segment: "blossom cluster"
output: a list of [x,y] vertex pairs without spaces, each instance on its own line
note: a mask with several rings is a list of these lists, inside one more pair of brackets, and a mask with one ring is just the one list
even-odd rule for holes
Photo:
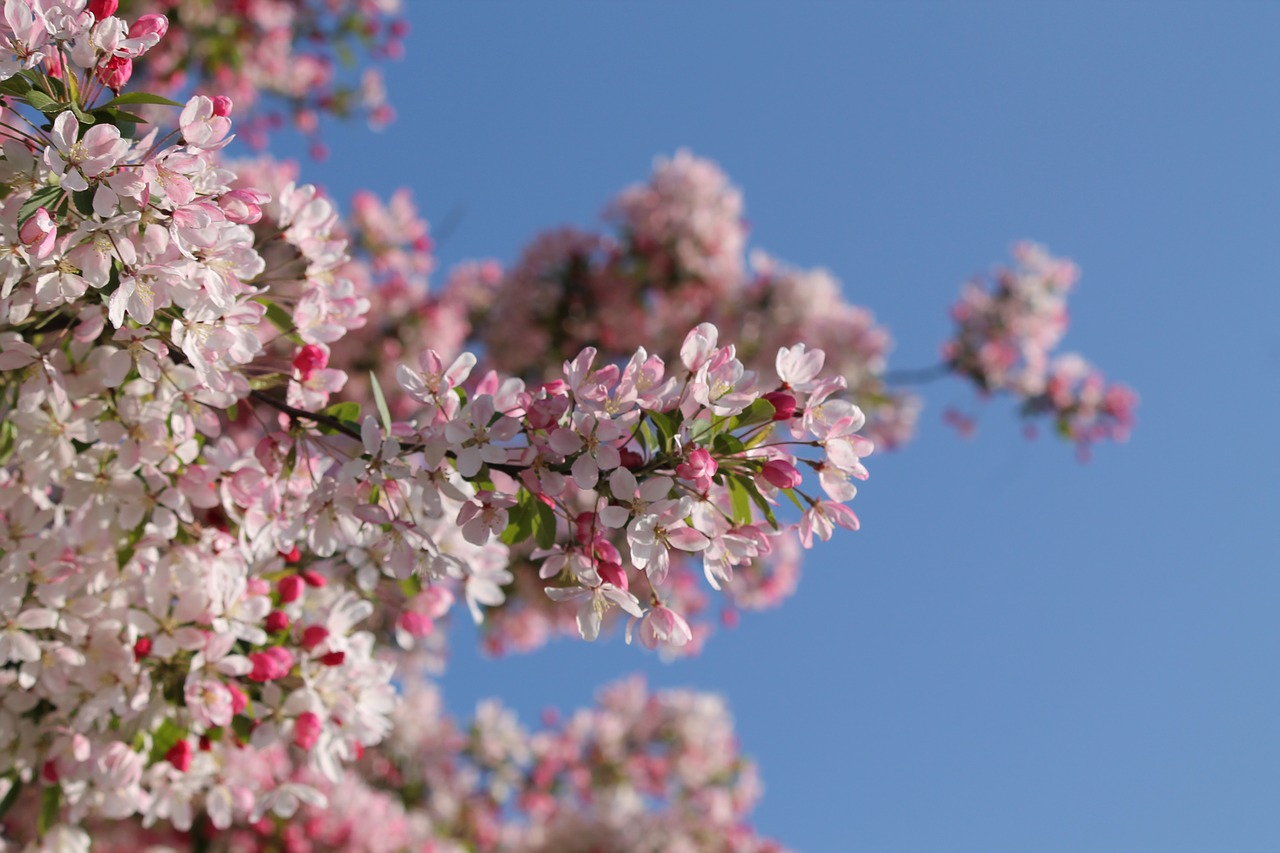
[[[148,93],[114,94],[128,79],[120,68],[157,46],[169,27],[163,15],[125,20],[109,0],[39,3],[7,0],[0,90],[8,97],[0,171],[0,416],[0,771],[8,804],[39,790],[35,834],[50,849],[75,849],[76,823],[129,818],[186,832],[203,818],[219,831],[325,802],[321,788],[296,777],[293,764],[334,785],[350,763],[392,731],[394,664],[378,652],[388,639],[412,648],[461,602],[477,621],[506,600],[511,549],[523,542],[542,585],[532,594],[568,609],[584,639],[595,639],[607,618],[628,618],[627,634],[649,648],[686,646],[693,634],[665,587],[674,554],[695,555],[715,590],[787,536],[808,546],[858,522],[848,505],[873,444],[861,436],[863,412],[839,395],[846,382],[823,374],[825,354],[802,344],[779,348],[767,382],[748,369],[710,323],[699,324],[683,339],[672,365],[641,347],[620,360],[587,346],[538,385],[477,370],[474,354],[445,358],[429,347],[393,372],[408,413],[393,417],[376,375],[368,378],[373,403],[332,402],[350,375],[330,362],[334,344],[366,323],[369,283],[349,276],[349,245],[334,206],[313,187],[272,175],[257,185],[219,160],[231,137],[232,99],[194,95],[183,106]],[[172,133],[139,133],[132,105],[181,107]],[[357,214],[369,234],[395,225],[371,205]],[[406,241],[421,253],[426,234],[410,227],[374,252]],[[798,521],[780,521],[773,508],[784,498],[797,504]]]
[[[255,147],[264,146],[271,131],[287,120],[312,139],[312,155],[323,156],[325,149],[319,135],[320,117],[363,115],[375,129],[394,120],[380,69],[374,64],[357,71],[346,68],[358,52],[375,60],[400,58],[408,26],[400,16],[402,0],[120,0],[120,14],[131,15],[143,10],[162,12],[173,25],[173,33],[137,67],[135,84],[145,90],[174,96],[192,89],[199,94],[233,97],[242,118],[238,131]],[[114,13],[117,0],[101,3]]]
[[1107,384],[1102,374],[1076,353],[1053,355],[1068,326],[1067,296],[1079,277],[1078,268],[1071,261],[1053,257],[1040,245],[1024,242],[1013,247],[1015,267],[999,269],[990,283],[977,279],[966,284],[951,313],[957,325],[955,336],[944,345],[943,356],[950,370],[973,381],[983,394],[1008,393],[1020,400],[1024,417],[1049,416],[1059,434],[1075,442],[1084,451],[1097,440],[1125,440],[1133,425],[1137,398],[1132,390],[1121,384]]
[[[68,848],[90,832],[98,852],[193,849],[255,853],[279,849],[291,853],[393,853],[407,850],[566,853],[607,850],[619,853],[784,853],[781,845],[758,836],[745,819],[761,792],[755,767],[740,754],[728,712],[719,697],[682,690],[650,692],[634,678],[603,689],[596,705],[565,716],[549,711],[544,729],[530,731],[496,701],[483,702],[467,726],[444,714],[439,694],[428,682],[413,682],[393,715],[394,735],[378,751],[370,751],[331,780],[295,762],[284,749],[244,747],[223,771],[233,796],[248,796],[270,778],[286,778],[302,794],[290,821],[240,819],[221,829],[206,819],[186,830],[162,826],[146,827],[139,821],[92,821],[82,830],[62,829]],[[30,819],[10,822],[11,839],[32,839],[36,830]],[[27,792],[12,813],[35,814],[34,794]]]

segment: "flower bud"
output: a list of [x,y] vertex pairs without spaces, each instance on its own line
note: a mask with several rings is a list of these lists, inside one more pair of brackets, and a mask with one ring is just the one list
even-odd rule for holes
[[795,397],[787,391],[778,390],[762,395],[762,399],[770,403],[774,408],[773,421],[788,420],[794,416],[797,406]]
[[300,374],[302,382],[310,379],[316,370],[325,368],[328,363],[328,354],[323,347],[313,344],[307,344],[301,348],[293,358],[292,365]]
[[323,724],[318,715],[310,711],[305,711],[296,718],[294,730],[294,741],[300,748],[308,750],[315,746],[323,729]]
[[95,21],[100,21],[115,14],[118,8],[119,4],[118,0],[90,0],[85,9],[94,15]]
[[597,571],[603,581],[612,585],[624,591],[629,591],[629,583],[626,571],[618,563],[602,562],[597,565]]
[[140,636],[134,644],[133,650],[135,661],[140,661],[150,654],[153,644],[151,638],[144,636]]
[[232,99],[226,96],[221,95],[217,95],[212,97],[213,114],[220,117],[229,117],[231,113],[233,105]]
[[248,655],[253,668],[248,676],[250,680],[258,682],[272,681],[285,677],[293,667],[294,658],[292,653],[281,647],[273,647]]
[[265,630],[269,633],[278,633],[288,629],[289,623],[288,617],[283,611],[275,610],[269,613],[266,618],[264,624]]
[[192,762],[193,750],[189,741],[184,738],[176,742],[166,753],[164,757],[176,770],[183,773],[187,772]]
[[132,74],[132,60],[126,57],[112,55],[97,67],[96,73],[99,80],[113,91],[118,93],[128,82]]
[[301,595],[305,585],[303,579],[296,575],[289,575],[279,580],[277,584],[277,591],[283,603],[290,603],[297,600]]
[[56,226],[45,207],[38,207],[34,214],[23,223],[19,233],[20,240],[36,258],[42,259],[49,256],[53,250],[57,235]]
[[311,625],[304,630],[301,645],[310,652],[317,646],[325,641],[329,635],[328,629],[323,626],[317,625]]
[[139,17],[129,28],[128,37],[133,39],[153,37],[157,40],[164,37],[167,32],[169,25],[168,19],[164,15],[156,14],[146,14]]
[[784,489],[793,488],[801,484],[802,476],[795,466],[782,460],[771,460],[764,465],[761,473],[765,480],[776,487]]

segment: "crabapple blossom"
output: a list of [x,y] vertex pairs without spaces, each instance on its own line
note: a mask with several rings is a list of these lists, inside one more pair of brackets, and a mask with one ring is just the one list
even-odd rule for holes
[[[796,587],[800,549],[859,523],[849,506],[873,448],[906,442],[918,404],[888,380],[889,335],[866,310],[846,303],[829,273],[791,269],[747,247],[741,194],[714,164],[681,151],[607,207],[616,236],[564,230],[538,237],[514,267],[468,262],[432,290],[432,240],[408,193],[356,196],[350,216],[287,162],[226,159],[233,132],[261,142],[271,122],[254,108],[276,95],[310,134],[320,113],[356,109],[357,89],[339,79],[330,55],[352,40],[393,56],[403,35],[396,0],[163,0],[160,15],[139,0],[5,1],[0,72],[7,104],[0,128],[0,484],[0,800],[25,817],[2,828],[31,849],[88,849],[129,850],[199,841],[211,849],[567,849],[570,842],[614,849],[781,849],[757,838],[742,819],[758,791],[714,697],[648,693],[636,682],[610,689],[595,708],[532,736],[496,704],[484,705],[468,731],[444,717],[423,672],[439,670],[446,653],[440,624],[464,604],[491,650],[530,649],[563,632],[593,640],[619,627],[665,655],[695,653],[706,640],[713,594],[723,595],[729,612],[775,605]],[[1024,262],[1046,281],[1007,297],[973,296],[949,367],[979,382],[1009,383],[1081,444],[1128,429],[1135,399],[1077,358],[1046,359],[1063,325],[1060,297],[1074,274],[1028,250]],[[357,91],[375,122],[388,117],[379,79],[363,75]],[[189,96],[180,104],[153,94],[109,95],[137,81]],[[1030,369],[1011,362],[1004,335],[1016,335]],[[1014,302],[1021,321],[990,317]]]

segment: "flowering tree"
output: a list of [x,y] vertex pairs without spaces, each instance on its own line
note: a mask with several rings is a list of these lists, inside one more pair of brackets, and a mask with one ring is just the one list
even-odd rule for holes
[[[735,609],[773,606],[794,590],[800,550],[859,523],[849,505],[873,448],[908,444],[920,403],[886,367],[891,338],[822,271],[794,270],[756,251],[746,260],[741,196],[714,165],[682,151],[607,207],[608,234],[563,230],[539,236],[509,271],[490,261],[462,265],[431,291],[431,240],[407,193],[356,196],[348,219],[289,162],[227,159],[233,113],[259,144],[285,112],[310,133],[320,111],[390,117],[375,74],[342,83],[331,56],[352,43],[394,56],[402,29],[389,0],[165,0],[158,9],[112,0],[4,0],[0,121],[0,685],[0,813],[14,849],[437,850],[779,850],[745,822],[758,787],[717,698],[691,693],[650,693],[636,680],[607,689],[597,706],[529,733],[497,704],[485,705],[469,727],[448,719],[424,674],[440,664],[442,619],[464,605],[494,652],[532,648],[558,632],[593,640],[613,627],[666,655],[696,652],[710,630],[697,616],[717,592]],[[1073,356],[1054,357],[1076,268],[1027,243],[993,282],[971,282],[953,310],[957,330],[932,373],[969,379],[985,395],[1008,394],[1082,448],[1128,432],[1135,398]]]

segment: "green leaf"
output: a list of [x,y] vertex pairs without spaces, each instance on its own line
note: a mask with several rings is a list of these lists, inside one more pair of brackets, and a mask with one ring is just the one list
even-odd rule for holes
[[735,525],[742,525],[750,524],[753,519],[751,508],[751,498],[741,476],[733,475],[726,478],[732,506],[732,515]]
[[370,372],[369,376],[371,387],[375,400],[376,405],[385,431],[389,435],[392,429],[392,421],[389,410],[384,395],[377,377],[374,373]]
[[537,511],[532,505],[532,501],[536,500],[526,490],[521,489],[519,503],[508,511],[508,525],[499,538],[506,544],[514,545],[527,539],[535,533],[534,527]]
[[59,187],[46,187],[36,191],[20,206],[18,216],[18,226],[19,230],[31,218],[36,215],[37,210],[42,207],[48,209],[56,207],[56,203],[63,197],[64,191]]
[[91,189],[72,191],[72,200],[77,210],[83,215],[87,217],[92,216],[94,212],[93,207],[93,200],[95,192]]
[[238,741],[244,743],[248,742],[252,733],[254,726],[253,720],[243,714],[235,716],[232,720],[231,727]]
[[15,76],[0,82],[0,94],[10,95],[22,97],[32,88],[30,82],[23,77],[19,76]]
[[535,499],[534,538],[539,548],[548,549],[555,545],[556,537],[556,517],[553,509],[540,499]]
[[25,96],[28,103],[36,109],[46,114],[57,113],[66,107],[44,92],[37,89],[31,89]]
[[752,403],[746,410],[731,419],[729,423],[729,430],[735,430],[744,426],[772,421],[777,409],[765,399],[759,398]]
[[759,490],[754,478],[750,477],[744,477],[743,482],[752,500],[773,528],[777,530],[779,526],[771,504],[766,500]]
[[735,455],[744,451],[746,447],[739,438],[733,435],[726,433],[722,433],[714,437],[713,444],[713,448],[718,455],[725,456]]
[[42,792],[40,808],[37,819],[37,832],[42,838],[57,822],[61,808],[61,801],[62,791],[58,785],[45,786]]
[[[335,418],[356,432],[360,432],[360,405],[352,400],[335,404],[323,409],[322,414]],[[321,423],[318,427],[323,434],[337,434],[339,430],[329,425]]]
[[5,796],[0,802],[0,818],[3,818],[16,802],[22,791],[23,787],[21,780],[15,777],[10,777],[12,784]]
[[117,96],[101,106],[101,108],[107,108],[124,105],[138,105],[149,104],[176,107],[184,106],[182,104],[159,95],[142,92],[131,92]]
[[665,453],[670,451],[674,437],[679,431],[681,416],[678,410],[671,412],[662,412],[650,411],[646,413],[651,421],[657,429],[661,440],[661,448]]
[[152,735],[152,745],[149,755],[150,763],[155,763],[163,759],[170,749],[187,735],[187,731],[170,719],[165,719]]
[[146,119],[132,113],[114,108],[97,108],[91,114],[99,121],[118,126],[122,123],[133,125],[147,123]]
[[97,120],[95,116],[85,111],[73,100],[70,104],[70,108],[73,113],[81,124],[88,125],[93,125]]

